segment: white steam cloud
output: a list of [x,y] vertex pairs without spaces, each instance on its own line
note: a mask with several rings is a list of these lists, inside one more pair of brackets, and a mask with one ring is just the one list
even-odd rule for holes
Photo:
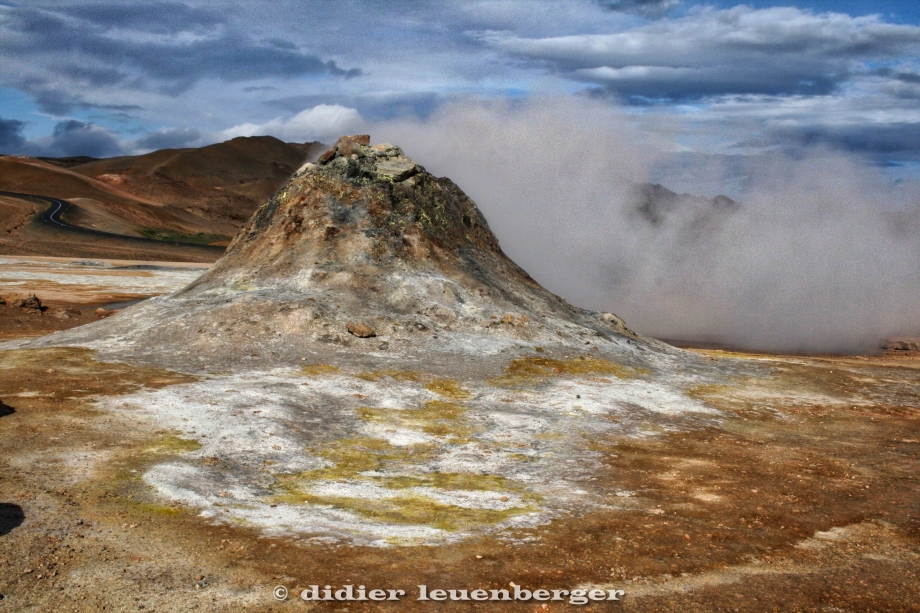
[[335,140],[339,135],[353,131],[356,127],[362,124],[362,118],[356,109],[336,104],[321,104],[305,110],[287,119],[279,117],[262,124],[245,123],[234,126],[221,132],[223,138],[247,137],[265,134],[271,134],[281,139],[289,141]]
[[[903,207],[904,197],[872,166],[842,154],[819,152],[797,159],[782,155],[758,158],[737,197],[742,207],[721,208],[687,200],[653,221],[639,211],[632,186],[648,179],[653,167],[674,151],[674,144],[635,129],[635,123],[614,108],[581,100],[559,100],[520,104],[467,104],[450,107],[426,121],[401,120],[370,126],[375,141],[395,142],[436,175],[450,177],[479,204],[507,254],[549,289],[586,308],[617,312],[637,331],[662,338],[709,341],[762,350],[854,352],[873,351],[881,339],[895,335],[920,336],[920,237],[917,210]],[[701,165],[696,178],[701,193],[722,179],[717,170]],[[681,187],[692,191],[684,175]]]

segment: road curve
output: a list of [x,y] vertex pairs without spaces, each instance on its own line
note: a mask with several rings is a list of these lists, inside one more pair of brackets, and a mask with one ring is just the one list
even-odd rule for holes
[[141,237],[135,237],[86,228],[70,224],[62,220],[61,216],[68,211],[73,204],[64,200],[47,196],[4,191],[0,191],[0,196],[5,196],[23,199],[43,200],[51,204],[39,217],[40,221],[47,225],[59,229],[104,237],[130,241],[145,244],[193,246],[223,252],[225,248],[211,246],[206,244],[175,241],[165,241]]

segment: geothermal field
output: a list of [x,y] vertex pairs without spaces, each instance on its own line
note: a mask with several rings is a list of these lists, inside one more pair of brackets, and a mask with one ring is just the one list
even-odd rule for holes
[[[478,206],[450,178],[436,177],[396,146],[358,135],[343,137],[314,160],[258,182],[267,197],[249,210],[237,194],[238,219],[201,215],[176,204],[135,209],[125,203],[194,189],[214,193],[199,173],[192,184],[144,171],[141,157],[121,162],[126,179],[98,160],[64,168],[48,162],[0,158],[20,173],[5,189],[0,358],[0,611],[429,611],[433,610],[814,611],[920,611],[920,354],[909,337],[861,355],[755,353],[685,340],[680,348],[635,332],[616,314],[580,309],[544,288],[506,256]],[[743,206],[723,196],[712,201],[645,184],[633,192],[646,216],[688,206],[709,214]],[[56,204],[33,197],[57,179],[68,213],[46,219]],[[266,140],[236,139],[233,160],[265,155]],[[247,187],[223,172],[222,185]]]

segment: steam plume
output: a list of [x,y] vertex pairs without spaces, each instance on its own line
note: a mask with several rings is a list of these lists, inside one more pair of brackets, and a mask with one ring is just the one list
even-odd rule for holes
[[[858,159],[822,150],[797,159],[781,154],[751,158],[742,186],[735,189],[740,208],[707,207],[689,200],[653,221],[639,211],[633,185],[647,180],[675,148],[669,139],[638,130],[634,121],[612,107],[581,100],[547,100],[520,104],[463,104],[449,107],[426,121],[401,120],[371,126],[375,139],[397,143],[435,174],[449,176],[479,204],[508,254],[549,289],[586,308],[614,311],[641,333],[664,338],[705,340],[764,350],[847,352],[872,351],[885,336],[920,333],[920,233],[905,230],[919,218],[909,210],[896,211],[904,199],[876,169]],[[704,193],[725,180],[718,165],[701,165],[689,183],[683,176],[682,187]]]

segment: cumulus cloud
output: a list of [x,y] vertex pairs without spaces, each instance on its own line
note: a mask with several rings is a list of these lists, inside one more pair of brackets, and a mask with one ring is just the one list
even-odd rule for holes
[[355,95],[305,95],[289,96],[268,100],[264,103],[268,106],[290,112],[296,112],[322,104],[343,106],[355,109],[364,118],[370,120],[383,120],[406,116],[427,117],[447,98],[431,91],[417,92],[386,91]]
[[[640,129],[620,110],[586,100],[559,100],[521,105],[459,105],[443,110],[427,122],[402,120],[371,126],[374,140],[396,142],[432,172],[448,176],[478,202],[506,252],[544,285],[583,307],[617,312],[639,331],[660,337],[716,341],[749,348],[781,350],[870,351],[887,335],[920,333],[920,303],[904,297],[920,294],[920,235],[902,229],[920,226],[920,212],[906,203],[920,204],[920,192],[902,193],[859,159],[819,149],[792,157],[779,152],[759,157],[733,170],[745,173],[737,187],[741,208],[727,207],[701,216],[698,206],[679,206],[650,221],[631,186],[646,179],[675,144]],[[699,164],[682,188],[702,193],[724,182],[725,167]]]
[[353,132],[362,126],[363,119],[356,109],[335,104],[321,104],[304,110],[289,118],[277,118],[263,124],[244,123],[223,131],[221,135],[227,139],[242,136],[271,135],[283,140],[303,142],[316,140],[323,141],[335,140],[340,135]]
[[679,19],[667,19],[616,33],[527,38],[504,32],[483,33],[482,41],[495,48],[529,60],[575,80],[596,84],[607,91],[625,97],[662,98],[689,98],[733,94],[826,94],[863,71],[865,63],[888,61],[906,55],[916,55],[920,37],[920,26],[887,24],[878,16],[853,17],[843,14],[817,13],[792,7],[757,9],[744,5],[725,10],[701,9]]

